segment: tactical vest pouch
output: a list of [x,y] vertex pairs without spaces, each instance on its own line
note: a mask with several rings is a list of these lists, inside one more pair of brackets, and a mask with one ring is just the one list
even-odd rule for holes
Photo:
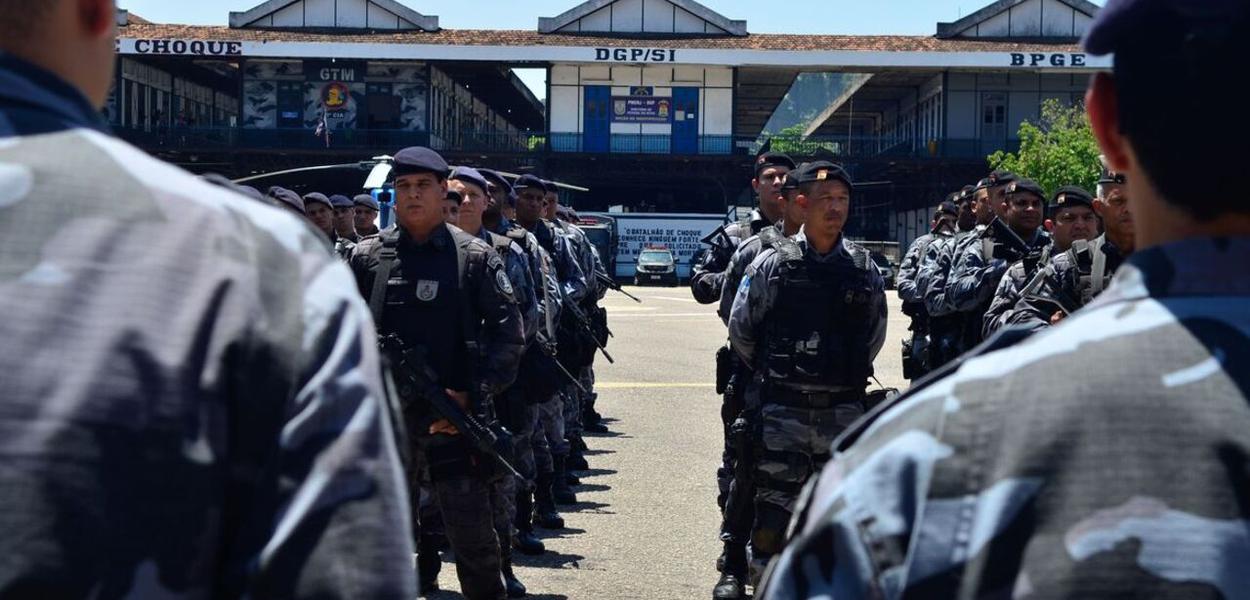
[[[600,346],[606,348],[610,337],[608,323],[608,317],[606,309],[601,307],[593,306],[587,312],[591,321],[591,325]],[[592,350],[592,361],[594,352]]]
[[517,380],[515,385],[524,391],[525,402],[531,405],[541,404],[552,398],[561,388],[567,378],[559,369],[555,358],[544,352],[536,346],[531,346],[522,356]]
[[738,365],[738,361],[733,350],[728,346],[722,346],[716,353],[716,392],[719,396],[725,394],[729,387],[731,380],[736,372]]

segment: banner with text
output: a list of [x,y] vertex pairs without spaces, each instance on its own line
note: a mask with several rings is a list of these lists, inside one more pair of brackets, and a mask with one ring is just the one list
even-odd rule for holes
[[692,259],[695,253],[706,246],[700,241],[723,224],[725,218],[721,215],[676,214],[672,215],[656,214],[608,214],[616,220],[618,239],[616,266],[616,277],[633,277],[639,255],[646,247],[663,246],[672,252],[677,263],[678,276],[684,279],[689,277]]
[[671,123],[672,110],[672,99],[668,97],[636,96],[618,96],[613,98],[612,122],[621,123],[653,123],[666,124]]

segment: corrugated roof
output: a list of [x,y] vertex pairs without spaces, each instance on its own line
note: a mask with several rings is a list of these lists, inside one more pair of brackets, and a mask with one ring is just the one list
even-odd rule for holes
[[458,45],[469,46],[645,47],[664,48],[800,51],[953,52],[1080,52],[1075,43],[1052,43],[940,39],[930,36],[895,36],[755,34],[739,37],[608,37],[596,35],[547,34],[523,30],[457,30],[390,32],[347,32],[343,31],[234,29],[217,26],[197,26],[141,22],[132,15],[129,25],[119,28],[122,38],[232,41]]

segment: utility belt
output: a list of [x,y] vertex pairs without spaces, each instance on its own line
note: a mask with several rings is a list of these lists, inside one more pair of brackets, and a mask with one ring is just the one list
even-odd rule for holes
[[803,409],[828,409],[843,405],[863,404],[866,395],[864,390],[826,391],[808,391],[789,388],[779,385],[773,384],[767,386],[763,398],[764,403]]

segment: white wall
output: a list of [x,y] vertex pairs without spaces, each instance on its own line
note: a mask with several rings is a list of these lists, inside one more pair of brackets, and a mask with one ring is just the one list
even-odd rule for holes
[[685,10],[666,0],[619,0],[561,28],[559,32],[648,33],[726,33],[722,29]]
[[1042,74],[1018,72],[1004,73],[971,73],[951,72],[948,79],[947,102],[947,137],[954,139],[972,139],[980,137],[982,116],[980,111],[982,95],[987,92],[1002,92],[1007,94],[1007,138],[1015,139],[1021,121],[1034,120],[1038,117],[1042,100],[1048,98],[1056,98],[1070,104],[1080,100],[1088,82],[1088,76],[1073,74]]
[[1058,0],[1029,0],[991,17],[962,33],[959,37],[989,37],[993,38],[1024,37],[1079,38],[1085,34],[1093,18],[1078,11]]

